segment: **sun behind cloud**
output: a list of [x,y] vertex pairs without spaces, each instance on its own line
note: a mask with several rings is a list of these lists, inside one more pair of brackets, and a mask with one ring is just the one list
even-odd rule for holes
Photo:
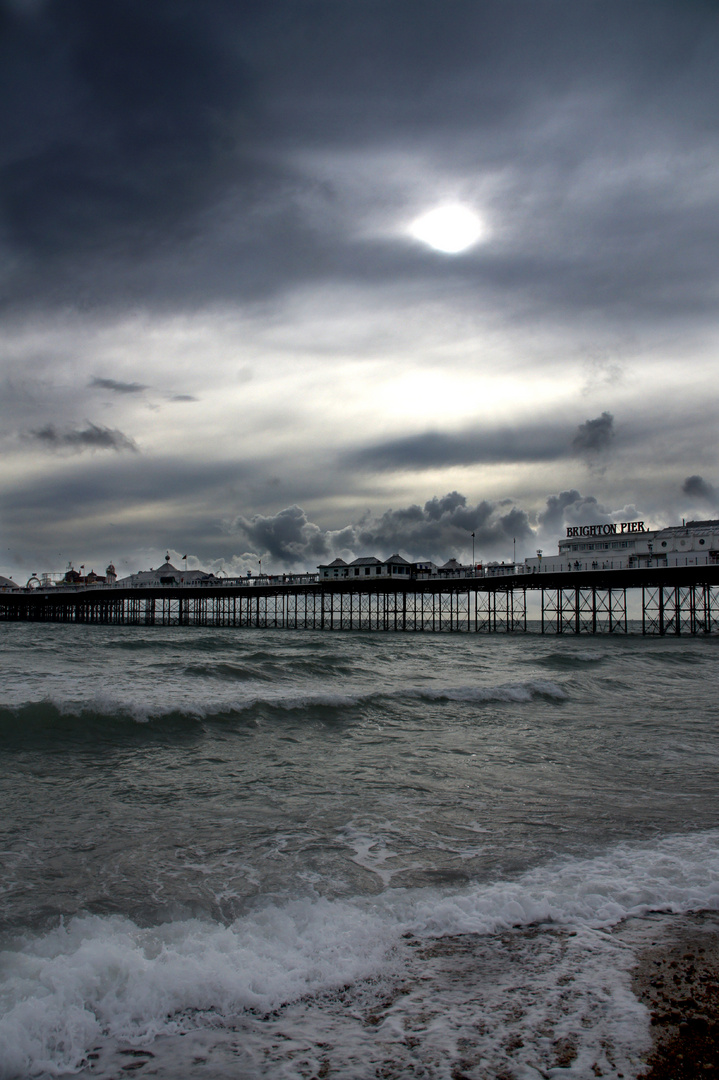
[[483,221],[473,210],[460,204],[445,204],[423,214],[411,224],[409,231],[414,238],[439,251],[449,254],[457,254],[473,246],[486,236],[487,230]]

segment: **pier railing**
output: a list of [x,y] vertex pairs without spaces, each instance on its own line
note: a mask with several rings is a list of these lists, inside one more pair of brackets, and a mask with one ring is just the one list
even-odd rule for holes
[[[87,624],[207,626],[331,630],[491,633],[526,632],[534,626],[544,634],[627,633],[635,624],[646,635],[709,634],[719,632],[719,565],[478,578],[402,581],[377,579],[365,582],[327,581],[298,584],[184,586],[51,588],[0,594],[0,622],[66,622]],[[536,609],[536,619],[528,619],[528,600]],[[628,616],[633,604],[638,613],[636,624]]]

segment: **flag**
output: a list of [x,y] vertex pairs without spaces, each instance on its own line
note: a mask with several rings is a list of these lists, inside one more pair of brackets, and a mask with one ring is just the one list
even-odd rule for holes
[[183,559],[181,560],[186,560],[188,558],[187,554],[186,554],[181,557]]

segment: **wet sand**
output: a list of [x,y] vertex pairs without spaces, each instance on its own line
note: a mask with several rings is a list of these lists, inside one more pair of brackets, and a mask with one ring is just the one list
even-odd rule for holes
[[634,991],[651,1012],[653,1048],[647,1058],[647,1069],[642,1080],[696,1080],[700,1077],[719,1077],[719,917],[716,912],[701,912],[696,914],[670,918],[641,951],[639,963],[634,973]]

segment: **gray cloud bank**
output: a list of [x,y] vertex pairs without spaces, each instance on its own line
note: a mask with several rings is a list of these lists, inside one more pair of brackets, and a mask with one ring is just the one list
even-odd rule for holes
[[600,417],[588,420],[579,425],[574,437],[560,424],[521,425],[496,427],[483,430],[470,429],[454,434],[430,432],[394,439],[347,453],[343,460],[346,465],[356,468],[371,468],[379,471],[401,469],[428,469],[481,464],[549,462],[572,456],[581,456],[592,462],[608,452],[615,436],[614,417],[605,411]]
[[[243,572],[248,569],[256,570],[259,557],[267,571],[314,569],[338,556],[348,560],[370,553],[384,558],[397,551],[411,560],[428,558],[440,564],[453,556],[469,562],[475,533],[474,549],[477,560],[512,560],[515,540],[517,558],[532,555],[537,547],[553,552],[567,525],[600,524],[648,517],[634,505],[611,505],[594,495],[570,489],[548,495],[536,510],[510,499],[472,501],[458,491],[376,513],[368,510],[356,518],[334,526],[322,526],[299,505],[289,505],[276,512],[240,514],[221,523],[215,515],[219,498],[236,485],[243,486],[251,477],[234,466],[197,465],[180,469],[176,462],[156,463],[139,470],[140,460],[113,455],[110,467],[97,464],[91,474],[78,468],[72,480],[48,481],[42,490],[15,494],[11,503],[4,506],[4,530],[14,566],[36,565],[46,567],[58,545],[67,557],[101,562],[111,559],[135,570],[151,564],[178,537],[184,541],[182,548],[194,554],[194,564]],[[194,494],[195,514],[178,525],[173,507],[188,487]],[[690,505],[699,491],[704,500],[714,489],[701,478],[687,477]],[[93,516],[103,521],[85,531],[81,540],[76,533],[75,520],[90,521]],[[123,492],[129,484],[134,490],[130,516]],[[138,535],[136,513],[145,524]],[[655,524],[672,524],[672,519],[658,518]]]
[[451,557],[471,559],[473,532],[475,556],[479,559],[512,561],[515,547],[518,559],[533,554],[536,544],[545,544],[545,550],[552,552],[566,525],[593,524],[635,520],[642,516],[635,506],[609,507],[594,496],[571,489],[547,496],[543,508],[535,515],[508,500],[471,502],[457,490],[429,500],[423,505],[414,504],[377,515],[368,512],[357,522],[338,529],[323,529],[308,519],[304,510],[298,506],[289,507],[273,515],[238,516],[226,525],[228,533],[248,546],[244,558],[248,567],[254,558],[261,557],[267,569],[271,565],[285,569],[300,567],[311,569],[338,556],[350,560],[356,556],[373,554],[384,558],[397,551],[411,560],[430,559],[440,564]]
[[304,566],[309,568],[338,556],[349,559],[365,553],[385,557],[397,551],[412,560],[430,558],[440,563],[453,556],[470,557],[473,532],[476,557],[512,559],[516,540],[519,555],[531,552],[532,545],[539,540],[555,541],[565,523],[602,523],[621,519],[630,520],[639,516],[634,506],[611,510],[592,496],[583,496],[575,489],[548,497],[544,508],[532,523],[526,510],[507,501],[470,503],[464,495],[456,491],[429,500],[423,505],[414,504],[377,515],[368,512],[357,522],[338,529],[323,529],[309,519],[302,507],[291,506],[273,515],[238,516],[227,524],[227,532],[264,559],[284,568]]
[[256,551],[285,566],[329,560],[337,555],[347,558],[362,554],[379,554],[386,556],[399,551],[415,559],[431,557],[443,561],[471,545],[471,533],[475,532],[476,550],[480,551],[483,545],[494,549],[508,545],[511,553],[513,538],[521,542],[533,535],[524,510],[484,501],[472,506],[465,496],[455,491],[441,497],[435,497],[422,505],[412,505],[376,516],[368,512],[356,523],[337,530],[324,530],[309,520],[301,507],[292,506],[275,515],[254,515],[251,519],[239,516],[228,524],[228,530]]
[[[361,286],[414,282],[510,309],[592,317],[601,312],[664,319],[713,311],[716,290],[719,189],[707,181],[718,161],[719,23],[714,5],[653,0],[559,3],[554,0],[506,0],[502,3],[366,0],[361,4],[210,0],[198,6],[176,0],[73,0],[22,5],[1,0],[0,241],[10,271],[0,283],[5,308],[139,304],[178,307],[269,297],[300,285],[345,281]],[[382,217],[399,222],[411,203],[436,196],[444,180],[483,202],[498,226],[493,242],[448,265],[446,261],[398,238],[357,236],[356,225]],[[356,177],[357,153],[375,161],[370,185]],[[423,189],[415,162],[421,159],[428,176]]]

